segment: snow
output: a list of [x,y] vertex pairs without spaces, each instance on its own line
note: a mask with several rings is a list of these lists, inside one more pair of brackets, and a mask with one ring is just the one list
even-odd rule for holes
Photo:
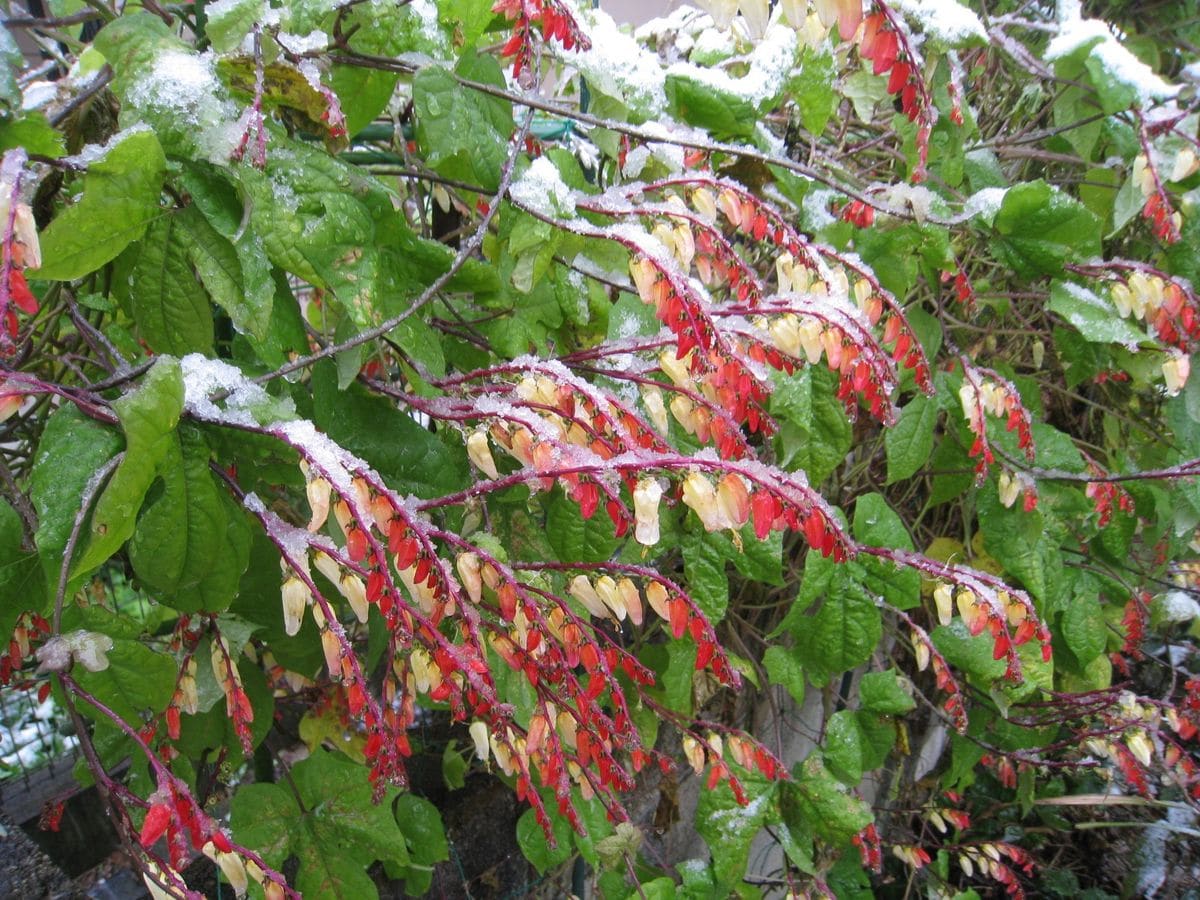
[[150,71],[131,85],[126,95],[127,101],[140,111],[155,110],[169,115],[175,126],[191,134],[199,150],[215,163],[224,164],[235,148],[240,135],[232,126],[237,122],[239,111],[232,101],[223,96],[223,89],[215,73],[215,59],[211,51],[201,54],[170,48],[158,54]]
[[829,204],[841,195],[831,189],[813,187],[806,192],[802,202],[802,211],[804,215],[804,224],[809,231],[817,231],[836,222],[836,217],[829,212]]
[[1179,86],[1169,84],[1121,44],[1105,22],[1095,19],[1083,19],[1076,16],[1062,21],[1059,34],[1052,39],[1045,53],[1045,59],[1050,62],[1068,57],[1090,44],[1090,58],[1095,59],[1113,80],[1133,90],[1137,97],[1137,105],[1146,106],[1151,100],[1173,97],[1179,92]]
[[277,35],[277,39],[281,46],[293,54],[302,55],[319,51],[326,49],[330,39],[328,34],[320,30],[314,30],[306,35],[298,35],[285,32],[281,32]]
[[799,41],[797,34],[794,30],[783,25],[776,24],[770,27],[764,37],[747,58],[749,69],[743,77],[733,77],[723,70],[698,66],[688,63],[675,63],[667,69],[667,74],[691,79],[719,91],[739,97],[758,107],[780,94],[795,65]]
[[[273,407],[279,408],[279,402],[259,386],[248,380],[239,369],[220,360],[208,358],[198,353],[186,355],[180,362],[184,380],[185,394],[184,409],[198,418],[236,426],[254,427],[260,424],[253,412]],[[222,409],[210,398],[217,393],[227,394],[223,402],[226,408]],[[288,412],[291,408],[286,404],[281,411]]]
[[906,15],[919,23],[920,29],[926,36],[947,47],[959,47],[973,41],[987,43],[988,37],[982,22],[974,12],[954,0],[896,0],[894,5]]
[[595,90],[623,101],[636,112],[650,116],[660,115],[666,110],[665,76],[656,56],[643,48],[629,35],[619,30],[611,16],[599,9],[581,11],[577,18],[591,41],[591,50],[555,50],[563,61],[577,69]]
[[735,42],[732,35],[728,32],[709,27],[698,34],[691,49],[692,56],[702,62],[727,58],[735,53]]
[[77,166],[86,167],[104,158],[112,149],[131,135],[145,131],[150,131],[149,126],[144,123],[140,123],[132,127],[121,131],[111,137],[103,144],[89,144],[84,146],[78,154],[65,158],[63,162]]
[[1200,615],[1200,604],[1189,594],[1183,591],[1175,590],[1160,595],[1157,599],[1157,609],[1164,622],[1173,624],[1190,622]]
[[58,86],[55,82],[43,81],[35,81],[28,85],[23,92],[21,107],[23,111],[29,111],[39,109],[55,101],[58,96]]
[[511,199],[519,205],[545,216],[573,216],[575,212],[575,204],[571,190],[562,180],[557,168],[549,158],[543,156],[535,159],[526,172],[510,186],[509,192]]
[[1007,192],[1008,188],[989,187],[978,191],[966,200],[963,209],[964,216],[970,218],[978,216],[990,223],[1000,209],[1004,198]]

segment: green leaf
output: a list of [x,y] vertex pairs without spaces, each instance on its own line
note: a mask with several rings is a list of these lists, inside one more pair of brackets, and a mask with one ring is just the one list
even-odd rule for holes
[[826,840],[839,844],[848,844],[851,838],[873,821],[870,809],[865,802],[848,794],[846,788],[833,777],[819,756],[812,755],[793,770],[794,782],[781,782],[781,809],[784,820],[793,830],[801,833],[814,832]]
[[933,450],[934,434],[938,414],[937,401],[918,393],[901,411],[897,423],[885,431],[885,446],[887,461],[887,483],[891,484],[909,478],[929,462]]
[[813,485],[820,484],[843,460],[852,443],[852,429],[842,405],[836,398],[833,378],[825,368],[805,367],[791,376],[776,374],[772,377],[776,386],[769,400],[769,410],[780,422],[780,432],[776,440],[776,449],[779,465],[790,471],[802,469]]
[[23,549],[24,533],[21,517],[7,501],[0,501],[0,635],[11,635],[17,619],[24,611],[44,612],[47,604],[45,585],[40,573],[37,554]]
[[457,446],[450,447],[436,434],[422,427],[411,416],[397,408],[394,403],[369,392],[355,383],[343,391],[338,391],[334,366],[329,362],[322,362],[313,369],[313,417],[316,425],[343,448],[365,460],[382,475],[392,489],[426,498],[440,496],[465,488],[469,482],[466,455],[457,434],[451,438]]
[[137,515],[157,470],[172,446],[175,430],[182,412],[184,393],[182,376],[178,360],[162,355],[155,362],[140,385],[113,403],[126,437],[125,455],[96,504],[91,519],[89,545],[73,568],[78,573],[86,572],[103,562],[120,548],[133,534]]
[[213,340],[213,319],[208,295],[195,273],[187,240],[184,235],[179,212],[164,215],[152,224],[143,240],[122,257],[121,268],[129,267],[125,283],[118,282],[118,290],[127,293],[138,330],[150,347],[158,352],[182,355],[192,352],[201,352],[211,356]]
[[1139,344],[1150,341],[1149,335],[1133,323],[1120,317],[1110,300],[1078,284],[1071,282],[1055,281],[1051,287],[1050,310],[1066,319],[1086,340],[1095,343],[1117,343],[1134,350]]
[[99,158],[91,162],[84,178],[82,199],[57,216],[40,236],[43,265],[36,273],[37,277],[53,280],[72,280],[92,272],[114,259],[132,242],[141,238],[150,223],[162,214],[159,200],[165,169],[165,158],[154,132],[144,129],[123,133]]
[[554,551],[556,558],[563,561],[594,562],[604,561],[611,557],[617,545],[611,521],[600,509],[589,519],[583,519],[577,503],[569,499],[561,491],[557,491],[546,501],[546,537]]
[[[769,781],[755,774],[748,774],[741,780],[749,802],[744,807],[738,804],[727,784],[721,783],[715,790],[701,790],[695,816],[696,830],[708,845],[712,855],[712,868],[720,888],[729,889],[741,881],[745,871],[752,843],[762,826],[773,818],[776,794],[781,782]],[[727,896],[724,891],[712,896]]]
[[[174,693],[177,670],[173,656],[153,651],[138,640],[115,638],[113,649],[107,652],[109,666],[100,672],[91,672],[77,665],[72,675],[83,688],[128,722],[141,723],[143,714],[158,714],[164,710]],[[101,715],[95,712],[92,718],[97,718]]]
[[449,858],[449,847],[440,813],[432,803],[411,793],[402,793],[395,800],[395,818],[407,842],[409,855],[416,865],[429,866]]
[[990,683],[1001,677],[1006,669],[1006,661],[993,659],[993,640],[986,634],[972,636],[961,618],[955,617],[949,625],[936,627],[931,635],[934,645],[952,667],[966,672],[984,683]]
[[[321,749],[291,768],[291,781],[302,806],[284,789],[275,785],[249,785],[238,790],[232,802],[232,825],[236,839],[263,854],[267,862],[280,866],[287,857],[294,856],[299,864],[296,886],[309,899],[377,897],[374,884],[364,871],[375,859],[407,868],[412,862],[405,837],[391,808],[398,794],[394,789],[386,790],[381,802],[374,802],[366,768]],[[437,835],[429,825],[427,810],[412,805],[405,810],[414,813],[413,830],[436,842]],[[431,843],[430,852],[438,851],[437,843]]]
[[217,4],[207,4],[205,8],[206,18],[205,33],[218,53],[226,53],[237,48],[250,32],[256,22],[262,18],[264,11],[264,0],[232,0],[232,2]]
[[[196,207],[190,206],[179,212],[177,225],[179,238],[201,282],[213,300],[228,313],[237,331],[245,333],[259,341],[266,339],[270,324],[274,287],[265,256],[249,252],[250,242],[243,240],[236,246],[219,233]],[[246,277],[246,268],[251,268],[250,279]]]
[[[869,546],[914,550],[911,538],[900,517],[878,493],[869,493],[859,497],[856,501],[853,525],[854,538]],[[849,571],[860,573],[859,579],[870,594],[882,596],[891,606],[901,609],[911,608],[919,604],[920,575],[912,569],[895,566],[890,563],[864,554]]]
[[244,511],[229,501],[215,482],[209,468],[210,450],[201,433],[189,427],[172,436],[160,470],[163,490],[144,507],[129,545],[130,563],[143,583],[165,595],[163,600],[182,613],[220,612],[229,606],[237,592],[240,578],[248,562],[250,537]]
[[725,557],[715,542],[709,540],[709,535],[699,528],[690,528],[684,532],[681,543],[685,572],[691,596],[708,619],[715,624],[723,619],[728,605],[728,579],[725,572]]
[[121,439],[117,432],[86,417],[71,403],[56,410],[48,419],[39,445],[37,458],[31,474],[31,497],[38,515],[38,528],[35,539],[49,585],[57,587],[65,548],[89,480],[121,449]]
[[860,703],[863,709],[882,715],[902,715],[914,709],[916,704],[909,690],[905,689],[895,668],[880,672],[873,672],[865,674],[860,681],[858,690]]
[[850,710],[840,710],[829,717],[826,724],[823,757],[829,771],[845,784],[855,787],[861,779],[863,772],[863,736],[854,712]]
[[783,686],[798,706],[804,702],[805,686],[803,668],[790,650],[781,646],[775,645],[767,649],[763,658],[763,664],[771,683]]
[[1036,598],[1043,601],[1050,600],[1061,579],[1062,565],[1061,552],[1056,543],[1046,532],[1049,522],[1039,509],[1028,513],[1018,508],[1009,509],[1002,506],[994,490],[982,491],[978,497],[979,522],[986,551],[1003,566],[1006,572],[1020,579],[1024,587]]
[[753,136],[758,119],[756,108],[749,100],[736,94],[687,75],[667,73],[665,85],[669,113],[676,119],[703,128],[719,139],[746,138]]
[[793,629],[796,640],[797,655],[810,680],[817,685],[825,684],[834,676],[858,666],[870,657],[882,635],[882,623],[879,611],[874,602],[844,568],[840,567],[816,615],[799,619]]
[[806,48],[799,73],[791,81],[789,89],[795,100],[804,129],[819,138],[836,109],[838,99],[834,89],[836,70],[833,55],[827,47],[822,47],[819,51],[812,48]]
[[457,741],[448,742],[442,756],[442,773],[443,781],[449,791],[458,790],[465,787],[465,777],[468,767],[468,763],[457,745]]
[[[466,181],[493,192],[497,186],[507,152],[507,142],[513,126],[511,105],[461,86],[449,70],[436,66],[426,66],[413,78],[413,101],[417,139],[426,155],[426,163],[441,174]],[[498,65],[491,57],[474,57],[468,77],[501,87],[505,84]]]
[[1062,616],[1062,634],[1068,646],[1077,659],[1081,668],[1085,668],[1103,653],[1107,643],[1108,627],[1095,588],[1077,594],[1067,604],[1066,609]]
[[1100,254],[1100,221],[1083,205],[1058,189],[1039,180],[1016,185],[1007,191],[994,221],[994,227],[1000,237],[995,246],[998,259],[1024,277],[1060,273],[1064,262],[1089,259]]
[[565,817],[557,816],[551,818],[555,846],[551,846],[542,828],[538,823],[533,809],[528,809],[521,815],[517,825],[517,843],[526,859],[535,867],[539,874],[543,874],[567,861],[572,854],[571,832]]

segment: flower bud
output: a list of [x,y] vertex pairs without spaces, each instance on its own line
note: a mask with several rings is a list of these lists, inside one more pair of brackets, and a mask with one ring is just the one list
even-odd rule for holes
[[635,540],[645,546],[655,546],[660,538],[659,506],[663,490],[658,481],[653,478],[642,478],[638,483],[633,493],[635,512]]
[[477,720],[472,722],[469,728],[469,733],[474,745],[476,758],[485,763],[489,757],[489,732],[487,724],[481,720]]
[[288,636],[295,636],[300,630],[305,610],[311,599],[311,593],[307,585],[298,577],[293,575],[284,581],[281,591],[285,632]]
[[570,595],[581,602],[591,615],[600,618],[605,618],[608,614],[607,608],[597,593],[590,580],[585,575],[577,575],[570,582],[568,588]]
[[953,588],[949,583],[941,582],[934,588],[933,597],[938,615],[939,623],[944,626],[948,625],[952,619],[953,601]]
[[486,432],[482,430],[475,430],[467,438],[467,448],[469,459],[486,475],[492,479],[498,478],[499,474],[491,453]]
[[306,485],[306,494],[312,513],[307,529],[311,532],[315,532],[321,528],[327,519],[330,505],[331,489],[331,484],[322,477],[318,476],[310,479]]

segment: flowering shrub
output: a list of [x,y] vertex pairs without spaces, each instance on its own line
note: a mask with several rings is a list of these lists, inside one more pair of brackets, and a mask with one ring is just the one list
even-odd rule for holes
[[[1195,648],[1200,407],[1188,360],[1199,336],[1193,192],[1200,178],[1196,115],[1181,91],[1184,58],[1061,2],[1056,12],[1001,2],[985,16],[951,0],[712,1],[624,34],[605,14],[558,0],[222,1],[183,8],[89,6],[57,19],[8,21],[43,42],[48,61],[28,71],[6,37],[0,129],[2,448],[0,677],[62,705],[129,852],[156,898],[192,895],[180,871],[203,852],[240,896],[374,896],[373,864],[420,894],[448,848],[437,808],[407,788],[419,722],[451,722],[475,769],[496,773],[527,808],[518,839],[539,870],[582,854],[604,896],[848,895],[909,881],[933,897],[986,887],[1020,897],[1051,863],[1029,822],[1041,802],[1110,793],[1196,804],[1200,686]],[[693,823],[711,854],[683,866],[640,851],[650,823],[631,820],[625,797],[692,771],[704,783]],[[754,698],[803,719],[811,750],[753,723]],[[147,602],[118,609],[110,584],[117,573]],[[770,871],[747,870],[753,840],[774,847]],[[464,755],[445,752],[447,784],[462,786]],[[228,815],[210,802],[218,786],[232,794]]]

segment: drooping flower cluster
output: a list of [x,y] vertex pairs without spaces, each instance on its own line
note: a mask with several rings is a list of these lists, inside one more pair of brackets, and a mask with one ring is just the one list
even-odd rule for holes
[[580,28],[570,10],[559,0],[496,0],[491,11],[502,15],[514,24],[513,33],[501,50],[501,57],[513,57],[513,78],[519,80],[531,64],[535,47],[534,26],[539,26],[543,40],[555,40],[566,50],[578,49],[585,50],[590,49],[590,39]]
[[[975,468],[977,484],[982,484],[995,457],[987,435],[986,416],[991,415],[1003,419],[1008,432],[1016,431],[1018,447],[1024,451],[1027,461],[1033,463],[1035,456],[1031,419],[1014,385],[1002,376],[992,370],[976,366],[960,357],[964,378],[959,390],[959,397],[964,416],[975,439],[967,455],[973,459],[978,459]],[[1017,489],[1026,493],[1028,507],[1031,487],[1022,483]]]

